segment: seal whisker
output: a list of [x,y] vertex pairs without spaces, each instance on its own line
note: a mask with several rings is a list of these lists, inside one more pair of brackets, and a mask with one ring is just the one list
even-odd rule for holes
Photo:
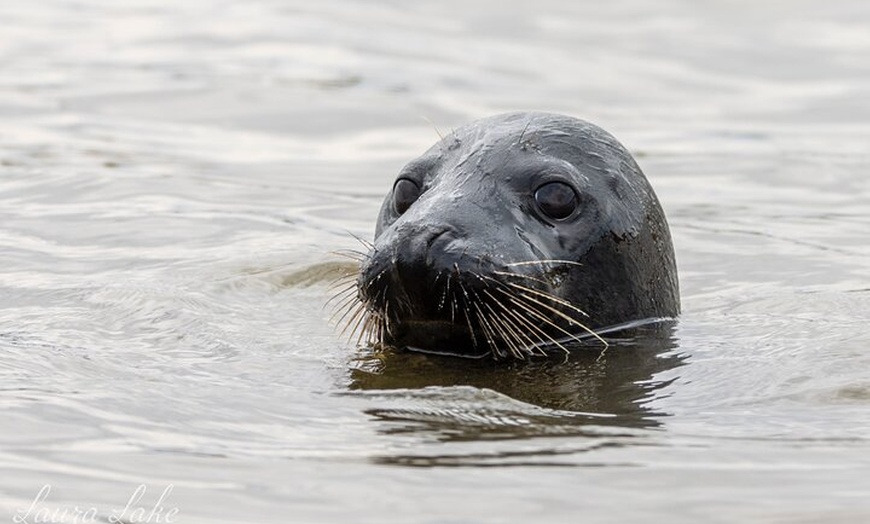
[[[389,303],[386,303],[383,316],[384,322],[384,335],[393,336],[393,323],[392,318],[390,315],[390,307]],[[383,338],[379,341],[383,344],[385,341]]]
[[389,296],[389,284],[381,290],[376,294],[373,300],[373,304],[377,305],[381,304],[384,306],[381,308],[376,307],[376,310],[380,311],[382,309],[384,315],[388,315],[390,307],[390,302],[387,297]]
[[383,340],[383,319],[382,315],[373,312],[371,323],[367,332],[366,344],[373,347],[378,344]]
[[497,358],[505,357],[506,354],[496,343],[497,336],[483,311],[478,311],[477,314],[485,339],[492,355]]
[[[479,296],[475,293],[479,300],[490,313],[492,322],[498,329],[500,337],[507,345],[512,354],[516,357],[521,359],[525,358],[523,349],[525,345],[508,323],[505,320],[503,316],[499,315],[487,301],[481,300]],[[499,301],[487,291],[487,281],[481,274],[474,272],[470,273],[484,284],[483,292],[491,298],[496,305]]]
[[359,276],[360,266],[365,262],[353,260],[357,262],[356,267],[352,270],[343,271],[339,273],[336,277],[330,280],[329,285],[332,286],[342,283],[350,281],[355,281]]
[[[514,348],[510,347],[510,342],[507,336],[498,325],[492,325],[496,323],[497,315],[494,315],[492,319],[478,306],[478,302],[483,304],[484,306],[488,306],[479,296],[476,292],[472,292],[477,300],[474,304],[477,309],[482,326],[488,329],[490,336],[488,338],[493,354],[500,356],[505,356],[504,352],[499,349],[494,342],[495,339],[500,339],[504,341],[508,344],[508,348],[512,353],[516,355]],[[486,284],[481,275],[475,272],[469,271],[469,274]],[[485,335],[488,333],[485,330]],[[459,271],[457,266],[457,273]]]
[[[515,348],[514,355],[523,360],[526,354],[534,355],[534,341],[526,335],[511,317],[501,315],[490,307],[490,310],[495,319],[505,328],[510,336],[514,340],[513,347]],[[498,306],[504,308],[499,303]]]
[[349,235],[356,240],[370,251],[375,251],[375,245],[371,242],[357,235],[352,232],[348,231]]
[[324,302],[324,307],[326,307],[338,300],[342,298],[341,303],[348,297],[356,296],[358,291],[356,286],[352,284],[343,289],[335,293],[329,298]]
[[356,343],[359,346],[364,338],[366,339],[366,343],[370,345],[373,343],[373,335],[378,319],[378,314],[369,311],[368,314],[363,324],[358,337]]
[[376,285],[386,272],[386,268],[382,270],[377,274],[377,275],[372,278],[370,282],[367,283],[365,290],[367,293],[371,291],[372,287]]
[[[466,308],[462,308],[469,331],[474,349],[478,348],[477,338],[473,327],[470,315],[470,308],[471,302],[467,292],[461,281],[457,278],[456,282],[465,299]],[[454,296],[453,304],[454,304],[458,307],[457,298]],[[456,269],[458,274],[458,266]]]
[[533,294],[552,301],[568,308],[588,318],[589,315],[585,312],[569,302],[565,300],[548,293],[514,283],[504,283],[506,285],[519,290]]
[[[364,317],[361,327],[358,332],[356,340],[356,344],[358,347],[361,343],[363,338],[366,334],[369,328],[373,318],[373,316],[371,313],[367,313]],[[356,332],[355,332],[350,334],[353,336]]]
[[[506,295],[510,301],[533,316],[537,318],[546,326],[552,327],[562,332],[577,341],[581,341],[578,337],[564,329],[553,321],[537,308],[538,305],[548,306],[535,300],[529,302],[529,298],[519,294],[509,287],[511,283],[505,283],[491,277],[484,277],[484,278],[497,284],[496,289]],[[563,351],[568,352],[566,348],[528,319],[524,319],[526,323],[545,335],[550,341],[560,347]],[[502,305],[506,311],[510,310]],[[522,286],[518,286],[522,289],[527,289]]]
[[355,295],[351,295],[334,308],[329,320],[333,322],[335,318],[344,313],[336,323],[339,324],[343,321],[345,316],[356,306],[364,306],[363,302],[359,300],[359,297]]
[[[360,303],[356,305],[356,307],[348,310],[339,322],[344,322],[344,317],[351,313],[351,315],[347,322],[343,324],[344,326],[339,333],[339,337],[344,337],[345,333],[350,329],[356,319],[364,315],[366,311],[365,304]],[[352,338],[355,328],[350,331],[348,341],[349,343]]]
[[530,348],[532,352],[537,351],[539,355],[546,356],[547,354],[546,350],[542,347],[549,345],[555,346],[562,350],[563,353],[570,354],[570,351],[556,339],[540,328],[534,322],[527,318],[519,315],[512,311],[508,310],[508,313],[515,317],[521,324],[531,330],[536,332],[536,337],[538,342],[533,344]]
[[378,319],[378,321],[375,328],[376,330],[373,335],[373,339],[370,341],[369,345],[374,346],[378,345],[383,338],[383,319]]
[[463,310],[463,311],[466,322],[470,335],[472,343],[472,347],[476,350],[478,346],[477,338],[474,331],[469,313],[469,309],[467,308]]
[[420,115],[421,120],[422,119],[432,126],[433,129],[439,138],[439,143],[444,140],[444,137],[433,121],[426,116],[424,115]]
[[389,301],[385,305],[383,316],[383,332],[379,338],[379,342],[383,344],[385,334],[392,335],[391,323],[390,318]]
[[363,319],[367,315],[367,311],[364,305],[359,305],[351,311],[351,314],[341,331],[339,336],[345,336],[346,333],[348,337],[348,341],[349,343],[357,329],[359,321]]
[[547,259],[543,260],[534,260],[510,263],[504,265],[507,267],[512,267],[530,265],[538,265],[555,264],[566,265],[583,266],[583,264],[574,261],[559,259]]
[[348,325],[356,319],[353,329],[349,333],[349,337],[348,342],[350,342],[352,338],[354,333],[357,333],[360,328],[361,323],[367,318],[369,318],[371,314],[366,307],[362,307],[359,311],[351,320]]
[[371,256],[371,252],[363,252],[355,250],[347,249],[342,249],[340,250],[331,251],[330,254],[341,257],[346,258],[358,262],[364,262],[368,260]]
[[493,345],[490,336],[485,325],[480,312],[476,305],[477,304],[469,304],[471,311],[473,311],[480,325],[480,331],[482,332],[484,340],[487,344],[492,351]]
[[520,348],[516,345],[515,336],[512,331],[502,320],[503,320],[493,309],[491,305],[482,301],[483,305],[491,314],[490,318],[493,324],[497,329],[502,341],[504,341],[511,353],[518,358],[523,359],[524,355]]
[[367,346],[372,347],[376,346],[378,344],[380,329],[380,318],[375,318],[372,325],[366,344]]
[[607,346],[610,344],[594,331],[590,328],[576,320],[576,319],[553,307],[545,303],[539,301],[530,295],[521,294],[517,297],[522,297],[527,300],[535,303],[548,310],[572,324],[584,330],[602,343],[603,345]]
[[493,271],[493,274],[510,277],[522,278],[534,281],[540,283],[544,285],[551,285],[544,280],[530,275],[526,275],[518,273],[505,272],[501,271]]
[[338,294],[346,292],[348,290],[352,290],[356,291],[358,287],[355,276],[351,277],[343,277],[342,280],[337,280],[331,283],[326,290],[334,294]]
[[526,311],[531,315],[539,319],[545,326],[549,326],[559,331],[568,337],[573,339],[580,343],[584,342],[577,335],[568,331],[554,322],[544,314],[524,302],[521,298],[515,294],[499,288],[500,291],[508,296],[508,300]]
[[450,309],[451,323],[455,324],[455,317],[456,297],[450,293],[451,275],[448,273],[446,277],[445,294],[451,296]]
[[[507,315],[502,314],[498,317],[504,325],[512,332],[517,343],[517,347],[524,353],[531,355],[535,355],[535,341],[526,333],[522,329],[521,325],[517,323],[514,319]],[[503,304],[496,304],[502,309],[504,309]]]
[[569,353],[569,350],[551,335],[545,331],[529,318],[520,315],[520,312],[524,312],[530,316],[535,317],[545,326],[548,326],[560,331],[569,336],[573,336],[555,323],[545,315],[518,299],[515,292],[511,290],[503,288],[496,288],[502,293],[506,295],[511,303],[518,308],[518,312],[505,307],[505,310],[516,318],[520,319],[531,329],[537,332],[542,343],[551,343],[562,349],[564,353]]
[[524,127],[521,132],[518,139],[517,144],[520,148],[524,148],[523,142],[523,138],[525,134],[532,122],[532,121],[533,120],[529,119]]
[[355,293],[347,293],[349,294],[336,295],[332,297],[324,304],[324,308],[328,307],[333,312],[344,309],[348,304],[355,301],[359,301],[359,296]]
[[477,310],[487,321],[488,326],[491,328],[490,331],[492,335],[497,335],[497,332],[493,328],[492,324],[490,320],[482,306],[486,305],[480,298],[476,291],[472,289],[469,294],[473,297],[473,305]]
[[[442,291],[441,297],[439,301],[438,308],[437,306],[438,311],[442,311],[445,306],[449,288],[449,273],[447,273],[445,278],[447,281]],[[436,277],[434,282],[433,287],[437,288],[438,281],[444,273],[439,273]]]
[[331,294],[330,300],[337,296],[351,292],[358,292],[358,284],[355,276],[351,277],[345,277],[340,281],[337,280],[330,284],[327,289]]
[[486,290],[485,293],[491,297],[499,307],[503,310],[505,314],[514,319],[514,325],[517,326],[517,330],[522,333],[522,328],[525,327],[535,332],[538,343],[535,343],[529,335],[525,335],[529,342],[529,350],[533,353],[537,349],[539,354],[543,356],[546,355],[546,351],[536,346],[550,343],[555,345],[568,354],[568,350],[557,341],[529,319],[522,316],[516,311],[506,306],[500,301],[496,301],[495,297]]
[[476,302],[472,302],[471,305],[474,309],[483,333],[492,353],[498,356],[504,356],[503,352],[498,348],[494,341],[495,337],[490,324]]
[[[355,307],[363,305],[356,297],[351,297],[348,301],[344,303],[339,307],[335,308],[330,316],[329,321],[331,323],[340,324],[343,320],[346,315]],[[341,317],[338,321],[334,320],[341,315]]]
[[334,294],[340,294],[345,293],[349,291],[357,291],[358,289],[356,278],[348,278],[340,282],[337,282],[327,289]]

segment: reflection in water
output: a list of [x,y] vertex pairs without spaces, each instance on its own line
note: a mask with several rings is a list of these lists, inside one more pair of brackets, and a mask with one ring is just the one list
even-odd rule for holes
[[[624,439],[638,435],[637,429],[656,427],[661,416],[644,405],[654,392],[672,381],[655,378],[662,372],[679,366],[684,358],[672,350],[676,348],[672,321],[664,324],[641,326],[610,340],[611,346],[604,352],[592,345],[574,349],[571,355],[525,361],[500,362],[436,356],[396,351],[363,355],[351,373],[350,389],[379,397],[378,408],[366,412],[385,425],[379,430],[386,434],[413,433],[424,437],[428,435],[443,443],[526,439],[534,437],[581,436],[598,438],[580,441],[567,452],[572,453],[602,446],[622,445]],[[426,456],[378,457],[380,462],[410,464],[481,463],[472,453],[459,456]],[[524,455],[553,454],[552,445],[528,450]],[[499,461],[510,459],[512,465],[521,457],[499,455]]]

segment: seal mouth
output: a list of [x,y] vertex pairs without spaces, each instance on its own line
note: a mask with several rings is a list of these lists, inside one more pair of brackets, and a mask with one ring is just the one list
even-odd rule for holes
[[468,357],[482,357],[488,355],[488,350],[482,349],[475,351],[476,347],[474,336],[467,326],[443,320],[407,320],[397,327],[393,344],[398,348],[416,352]]
[[[342,308],[345,312],[341,319],[350,318],[345,329],[359,334],[358,343],[363,340],[373,346],[385,346],[425,353],[475,358],[489,354],[497,359],[511,356],[521,359],[533,356],[545,356],[557,348],[567,353],[567,340],[582,341],[585,332],[606,346],[606,342],[579,319],[586,314],[575,305],[543,286],[548,283],[541,278],[517,272],[494,270],[489,275],[464,270],[434,278],[442,285],[409,292],[400,281],[389,281],[385,271],[368,278],[362,276],[346,292],[350,294]],[[553,264],[570,265],[570,260],[538,260],[533,265],[542,268]],[[505,265],[506,270],[515,267],[533,267],[532,263],[520,262]],[[549,272],[539,271],[545,277]]]

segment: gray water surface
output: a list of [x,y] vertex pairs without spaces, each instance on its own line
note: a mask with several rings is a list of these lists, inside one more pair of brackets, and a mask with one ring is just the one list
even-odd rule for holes
[[[0,2],[0,520],[19,522],[166,522],[205,523],[369,522],[374,523],[534,522],[870,522],[870,7],[858,0],[808,1],[423,2],[134,0],[122,1]],[[497,364],[405,354],[375,355],[339,337],[327,321],[328,282],[342,270],[334,251],[360,248],[355,236],[371,238],[379,205],[398,170],[452,128],[485,115],[514,110],[547,110],[579,116],[610,130],[634,153],[662,201],[670,222],[680,270],[684,312],[670,332],[640,345],[624,339],[602,355],[592,350],[563,360]]]

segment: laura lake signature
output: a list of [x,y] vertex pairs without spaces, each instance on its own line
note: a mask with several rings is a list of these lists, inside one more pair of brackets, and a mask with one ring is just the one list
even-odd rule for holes
[[168,500],[174,486],[170,484],[162,492],[156,502],[150,505],[143,504],[142,500],[148,490],[144,484],[137,487],[131,495],[123,508],[111,510],[108,514],[95,507],[69,506],[52,506],[48,499],[51,492],[51,485],[45,484],[28,507],[19,509],[12,519],[15,524],[88,524],[108,521],[112,524],[173,524],[178,516],[180,509],[168,505]]

